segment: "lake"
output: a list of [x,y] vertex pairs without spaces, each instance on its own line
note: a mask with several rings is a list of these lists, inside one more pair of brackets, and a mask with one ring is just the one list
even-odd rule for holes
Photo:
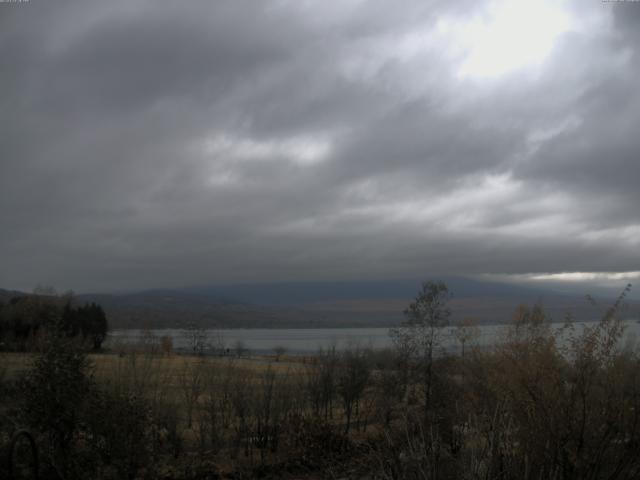
[[[249,352],[257,354],[272,354],[277,347],[284,347],[289,354],[312,354],[320,348],[326,349],[335,346],[337,350],[353,347],[380,349],[392,346],[388,328],[319,328],[315,329],[227,329],[205,330],[206,337],[205,343],[212,346],[221,344],[233,351],[239,343]],[[171,338],[175,349],[179,351],[188,349],[190,344],[188,336],[184,329],[156,329],[154,330],[114,330],[109,333],[107,346],[119,343],[136,343],[148,338],[167,336]],[[505,329],[505,325],[484,325],[479,327],[480,334],[477,339],[467,344],[485,347],[493,345],[500,339]],[[640,334],[640,323],[635,320],[627,320],[623,344],[634,343]],[[457,351],[460,347],[452,334],[453,329],[449,327],[444,330],[443,345],[448,351]],[[576,322],[576,328],[596,322]],[[562,324],[553,324],[553,328],[560,328]]]

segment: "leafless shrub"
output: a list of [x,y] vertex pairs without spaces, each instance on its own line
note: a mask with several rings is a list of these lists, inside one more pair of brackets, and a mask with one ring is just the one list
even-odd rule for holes
[[368,384],[370,376],[370,365],[365,351],[356,348],[346,350],[341,356],[337,374],[337,391],[342,401],[346,421],[345,428],[345,433],[349,433],[353,416],[358,416],[361,399]]
[[171,356],[174,352],[173,341],[171,337],[167,335],[164,335],[160,337],[160,349],[163,354],[167,356]]
[[314,363],[309,364],[306,369],[306,390],[314,413],[317,417],[323,416],[325,420],[333,417],[333,404],[336,394],[336,374],[338,358],[335,345],[325,351],[320,349],[314,359]]
[[208,334],[206,329],[193,322],[189,322],[185,327],[182,332],[187,344],[188,349],[190,354],[195,355],[203,355],[207,348]]
[[181,396],[186,413],[186,418],[187,428],[191,428],[193,423],[193,414],[200,398],[204,391],[205,385],[205,364],[200,358],[196,359],[189,357],[184,357],[182,363],[180,370],[178,374],[178,380]]
[[404,389],[402,383],[402,379],[398,371],[395,367],[394,363],[389,362],[384,364],[378,365],[378,368],[373,377],[373,392],[375,416],[377,420],[384,427],[389,428],[395,411],[402,406],[402,402],[404,397]]
[[248,350],[247,349],[246,345],[243,340],[239,339],[235,342],[234,346],[233,351],[234,349],[235,355],[239,358],[241,358],[246,355]]
[[253,433],[254,445],[259,448],[262,463],[264,463],[267,451],[275,453],[278,448],[281,426],[289,407],[290,401],[287,374],[277,374],[270,367],[261,373],[255,389],[253,407],[254,426]]
[[277,346],[274,348],[274,352],[276,356],[276,361],[279,361],[281,357],[285,354],[287,350],[286,347],[282,346]]
[[456,324],[453,330],[453,337],[460,343],[461,349],[461,355],[464,359],[466,345],[479,337],[481,332],[473,318],[466,318]]
[[234,431],[233,452],[233,456],[236,457],[241,447],[244,447],[244,453],[247,458],[251,450],[250,426],[252,405],[252,387],[249,372],[243,369],[236,368],[230,384],[230,403],[233,414],[233,427]]

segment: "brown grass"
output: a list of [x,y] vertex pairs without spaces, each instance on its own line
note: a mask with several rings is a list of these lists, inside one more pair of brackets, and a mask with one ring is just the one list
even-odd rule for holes
[[[232,363],[234,367],[256,377],[270,368],[277,373],[296,375],[301,373],[308,359],[303,357],[283,356],[278,360],[272,356],[255,356],[239,358],[229,357],[203,357],[188,355],[155,355],[131,352],[126,354],[108,353],[92,354],[88,355],[96,381],[121,381],[134,374],[151,375],[161,378],[165,387],[175,388],[179,387],[178,376],[186,363],[195,364],[201,364],[204,368],[223,369],[228,367]],[[35,354],[20,352],[0,352],[0,374],[4,374],[5,380],[14,380],[29,369]]]

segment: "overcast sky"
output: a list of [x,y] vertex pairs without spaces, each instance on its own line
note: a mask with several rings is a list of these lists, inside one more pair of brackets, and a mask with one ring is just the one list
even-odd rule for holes
[[640,277],[640,3],[603,2],[599,0],[501,2],[408,0],[403,2],[347,0],[86,1],[32,0],[27,3],[0,3],[0,287],[28,289],[42,283],[82,291],[270,281],[407,278],[457,274],[489,274],[537,279],[615,281],[623,285]]

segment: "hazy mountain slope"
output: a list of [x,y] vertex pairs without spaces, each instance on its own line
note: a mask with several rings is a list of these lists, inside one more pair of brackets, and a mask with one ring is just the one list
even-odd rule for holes
[[[233,285],[144,292],[120,296],[111,296],[105,306],[114,318],[115,323],[125,325],[174,326],[190,322],[221,327],[282,327],[391,326],[403,321],[403,312],[420,288],[420,280],[406,280],[367,282],[312,282]],[[584,296],[559,293],[550,290],[457,277],[443,278],[452,293],[451,305],[453,322],[470,316],[480,323],[500,323],[508,321],[518,305],[540,303],[554,320],[561,322],[569,311],[577,319],[590,320],[597,319],[613,299],[603,300],[601,309],[592,308]],[[638,303],[630,303],[630,316],[637,315]]]
[[[121,294],[85,294],[76,296],[79,303],[96,302],[104,307],[112,328],[178,328],[191,323],[209,327],[232,328],[257,328],[389,326],[396,325],[403,320],[403,312],[420,289],[420,280],[399,280],[395,281],[361,282],[312,282],[240,285],[178,289],[151,290]],[[452,294],[451,303],[452,321],[470,317],[481,323],[502,323],[510,320],[517,305],[540,303],[554,320],[561,322],[569,311],[577,320],[596,320],[613,300],[605,299],[600,302],[602,308],[595,308],[587,302],[585,296],[564,294],[549,290],[457,277],[444,278]],[[625,316],[638,317],[640,302],[631,301]],[[0,301],[6,301],[13,296],[24,293],[0,290]]]
[[[403,280],[383,281],[321,282],[311,282],[260,284],[244,284],[214,287],[200,287],[187,289],[186,291],[199,294],[234,298],[250,303],[265,305],[303,305],[320,302],[359,299],[412,299],[420,288],[421,280],[413,279],[401,279]],[[514,297],[529,299],[545,295],[557,295],[548,290],[536,289],[516,285],[485,281],[459,277],[445,277],[441,279],[447,284],[454,297],[458,298],[483,296]]]

